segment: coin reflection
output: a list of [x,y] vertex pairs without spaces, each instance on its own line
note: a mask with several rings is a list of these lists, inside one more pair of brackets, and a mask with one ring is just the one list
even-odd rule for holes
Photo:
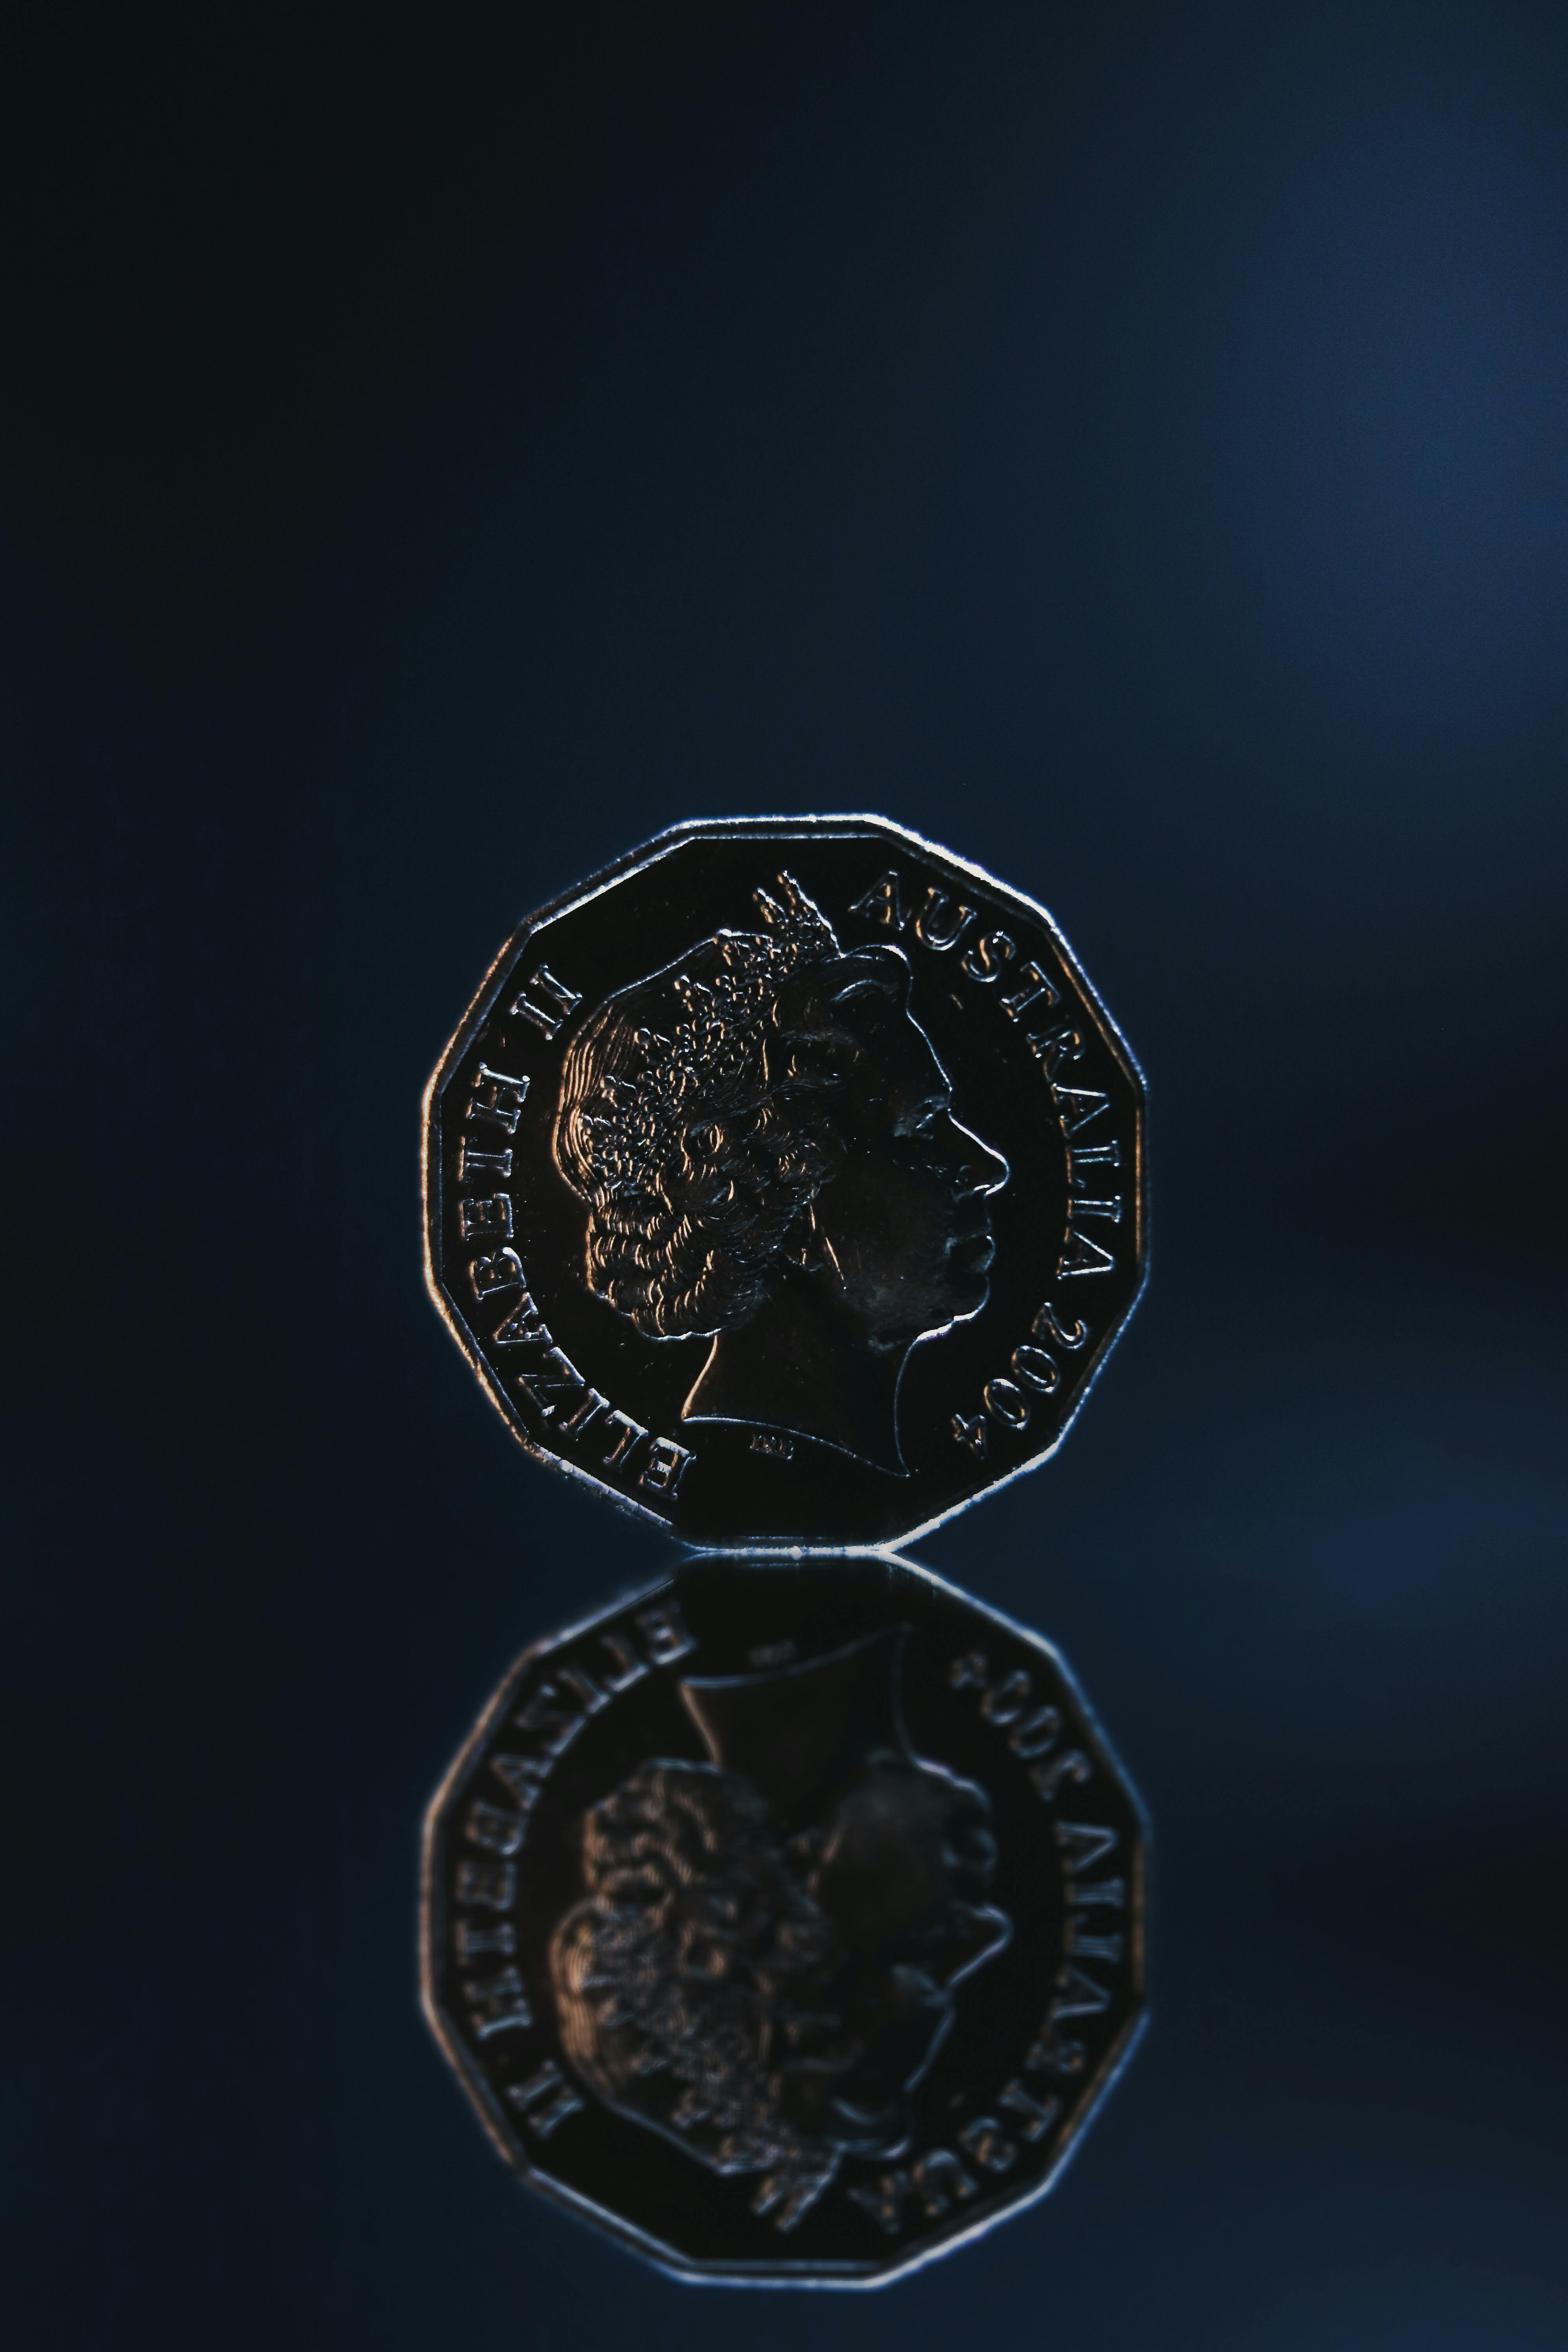
[[684,1686],[713,1761],[650,1759],[585,1814],[582,1826],[583,1898],[558,1926],[551,1963],[563,2044],[574,2068],[609,2105],[669,2137],[717,2173],[757,2175],[753,2207],[789,2227],[822,2195],[845,2155],[895,2155],[910,2136],[910,2098],[952,2021],[956,1988],[1007,1942],[1008,1919],[984,1901],[995,1858],[984,1792],[910,1751],[901,1730],[897,1685],[902,1637],[896,1628],[804,1669]]

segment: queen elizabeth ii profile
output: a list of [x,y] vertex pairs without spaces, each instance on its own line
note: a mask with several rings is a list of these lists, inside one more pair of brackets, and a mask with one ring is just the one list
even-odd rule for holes
[[722,2176],[751,2179],[752,2210],[790,2231],[832,2184],[846,2158],[890,2157],[907,2146],[915,2123],[914,2097],[954,2022],[962,1987],[1009,1942],[1011,1920],[989,1900],[997,1852],[985,1792],[909,1747],[900,1690],[906,1627],[887,1628],[825,1658],[773,1673],[686,1681],[679,1694],[710,1760],[650,1758],[582,1817],[582,1895],[555,1927],[550,1967],[563,2047],[575,2073],[605,2104]]
[[820,910],[788,874],[753,895],[763,929],[718,931],[669,965],[609,997],[584,1026],[566,1056],[554,1128],[556,1166],[587,1207],[586,1269],[589,1286],[651,1340],[710,1338],[708,1360],[683,1403],[682,1420],[748,1424],[812,1439],[898,1475],[908,1475],[898,1436],[898,1388],[911,1345],[976,1315],[985,1303],[994,1247],[987,1200],[1007,1181],[1006,1162],[952,1116],[950,1080],[909,1006],[910,962],[891,944],[844,950]]

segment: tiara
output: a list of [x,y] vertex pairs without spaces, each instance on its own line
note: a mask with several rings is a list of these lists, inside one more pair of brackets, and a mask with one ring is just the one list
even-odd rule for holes
[[573,1139],[586,1182],[594,1191],[641,1192],[660,1170],[697,1108],[721,1101],[752,1064],[759,1035],[783,982],[795,971],[841,953],[833,928],[791,875],[780,873],[773,894],[759,887],[752,897],[764,928],[757,931],[721,930],[691,952],[710,966],[701,979],[683,968],[623,992],[622,1000],[651,993],[664,979],[675,1017],[663,1025],[638,1025],[573,1113]]

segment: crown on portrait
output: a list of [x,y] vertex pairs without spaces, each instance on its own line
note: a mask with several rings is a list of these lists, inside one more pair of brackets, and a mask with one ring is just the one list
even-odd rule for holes
[[711,1114],[754,1066],[758,1044],[782,984],[796,971],[842,952],[831,926],[792,875],[780,873],[773,894],[759,887],[752,896],[764,929],[755,931],[721,930],[702,943],[667,975],[657,975],[609,1002],[611,1005],[658,989],[662,979],[674,1017],[662,1022],[645,1021],[623,1039],[610,1038],[605,1064],[569,1115],[565,1141],[585,1183],[595,1191],[641,1190],[684,1138],[688,1122],[699,1110]]

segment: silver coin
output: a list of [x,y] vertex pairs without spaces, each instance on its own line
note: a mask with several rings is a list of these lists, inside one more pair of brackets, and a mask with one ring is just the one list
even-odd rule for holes
[[700,1545],[738,1549],[880,1547],[924,1530],[1055,1450],[1137,1299],[1144,1265],[1143,1093],[1137,1066],[1060,933],[1042,908],[963,862],[878,817],[702,822],[677,828],[524,923],[502,951],[434,1075],[426,1101],[427,1278],[448,1326],[510,1426],[531,1451]]
[[1138,1801],[1059,1656],[1037,1638],[909,1563],[879,1558],[826,1564],[725,1563],[708,1556],[670,1580],[530,1650],[501,1685],[431,1807],[426,1825],[422,1949],[429,2020],[495,2143],[530,2183],[679,2276],[782,2284],[877,2285],[984,2231],[1047,2190],[1134,2041],[1142,2017],[1144,1832]]

